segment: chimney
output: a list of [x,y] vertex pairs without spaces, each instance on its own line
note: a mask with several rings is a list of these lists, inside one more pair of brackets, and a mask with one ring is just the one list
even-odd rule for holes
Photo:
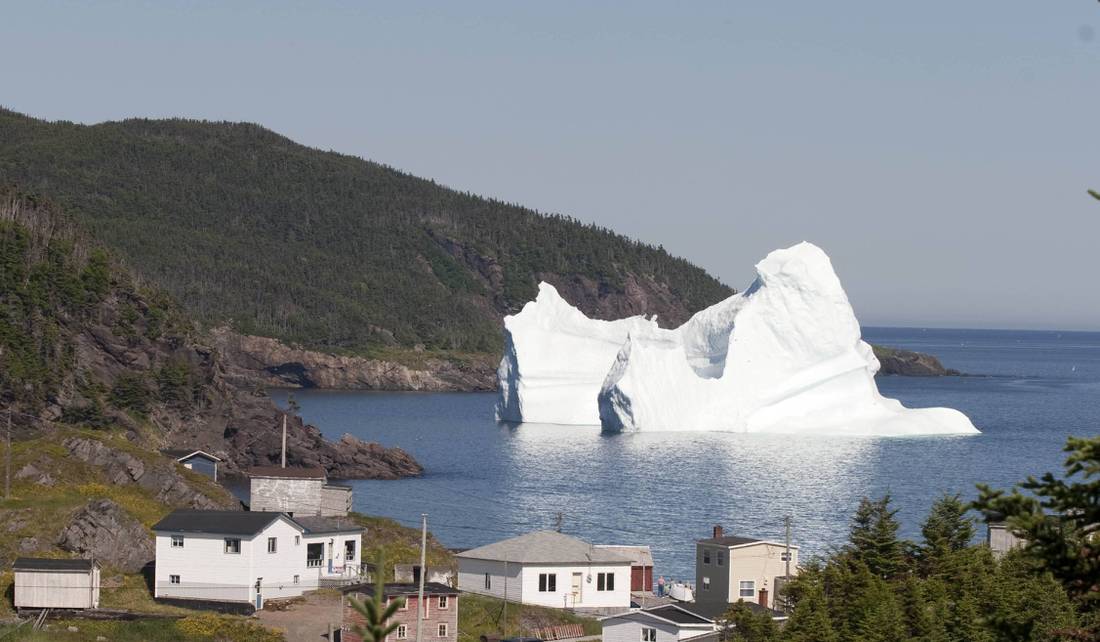
[[759,597],[758,602],[761,607],[768,608],[768,590],[765,588],[761,588],[759,592]]
[[713,528],[713,538],[716,539],[723,537],[723,529],[721,525],[716,524]]

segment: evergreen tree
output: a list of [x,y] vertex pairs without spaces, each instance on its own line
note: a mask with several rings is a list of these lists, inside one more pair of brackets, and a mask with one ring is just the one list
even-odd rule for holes
[[1100,437],[1085,439],[1070,437],[1065,448],[1069,455],[1065,463],[1065,479],[1058,479],[1048,472],[1038,479],[1030,477],[1008,493],[982,485],[978,486],[980,495],[974,506],[990,519],[1004,520],[1013,531],[1022,536],[1026,543],[1026,552],[1063,585],[1067,593],[1078,602],[1084,611],[1100,611]]
[[974,537],[973,521],[967,517],[968,506],[962,501],[960,495],[945,495],[935,502],[922,527],[923,544],[917,552],[924,568],[924,572],[933,574],[947,571],[943,565],[953,558],[951,554],[966,548]]
[[755,613],[743,600],[739,600],[728,608],[718,622],[720,638],[723,642],[772,642],[777,639],[778,630],[770,614],[766,612]]
[[817,581],[812,580],[799,586],[799,600],[783,631],[782,638],[785,642],[840,642],[841,638],[834,630],[826,607],[826,603],[822,588]]
[[850,527],[849,550],[853,556],[863,562],[874,575],[881,578],[893,577],[901,568],[903,563],[903,546],[897,537],[899,525],[895,517],[897,510],[890,510],[890,495],[886,494],[881,499],[873,501],[866,497],[862,498]]

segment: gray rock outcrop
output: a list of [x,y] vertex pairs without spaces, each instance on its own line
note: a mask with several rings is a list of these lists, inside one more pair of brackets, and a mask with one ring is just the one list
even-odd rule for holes
[[142,524],[130,516],[116,503],[106,498],[91,501],[74,513],[69,524],[62,529],[57,544],[61,549],[85,558],[95,559],[129,573],[138,572],[155,557],[155,547],[153,537]]
[[90,438],[74,437],[63,442],[64,446],[75,459],[102,468],[104,474],[112,484],[121,485],[135,484],[154,494],[158,501],[172,506],[205,509],[230,508],[235,504],[228,496],[215,500],[194,489],[184,477],[174,469],[174,465],[167,460],[162,464],[148,465],[140,459],[126,452],[112,448],[101,442]]

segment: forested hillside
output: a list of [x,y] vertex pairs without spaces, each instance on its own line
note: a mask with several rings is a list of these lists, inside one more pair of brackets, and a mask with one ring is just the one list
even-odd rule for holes
[[[49,202],[8,188],[0,188],[0,408],[11,410],[17,438],[42,438],[51,432],[78,429],[125,436],[125,441],[150,452],[163,447],[201,448],[222,457],[224,469],[232,472],[279,461],[281,443],[277,429],[283,413],[264,395],[255,393],[253,386],[231,383],[224,374],[233,364],[162,292],[138,281]],[[288,423],[287,456],[292,465],[321,466],[337,478],[390,478],[422,472],[418,464],[400,449],[387,449],[346,436],[337,443],[324,440],[319,431],[291,415]]]
[[699,268],[656,247],[641,244],[598,227],[461,192],[359,158],[308,148],[256,125],[175,120],[130,120],[89,126],[38,120],[0,109],[0,184],[15,184],[54,199],[141,274],[167,290],[191,315],[208,324],[231,322],[240,332],[274,337],[329,351],[367,352],[388,346],[495,353],[500,345],[499,319],[533,297],[540,278],[556,285],[568,299],[590,315],[605,318],[639,313],[658,314],[664,324],[673,325],[733,292]]

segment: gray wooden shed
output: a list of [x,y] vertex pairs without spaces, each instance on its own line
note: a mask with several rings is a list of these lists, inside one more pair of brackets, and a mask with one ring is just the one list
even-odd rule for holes
[[75,559],[17,558],[13,564],[14,578],[14,607],[19,608],[95,609],[99,607],[100,581],[100,566],[95,560]]

